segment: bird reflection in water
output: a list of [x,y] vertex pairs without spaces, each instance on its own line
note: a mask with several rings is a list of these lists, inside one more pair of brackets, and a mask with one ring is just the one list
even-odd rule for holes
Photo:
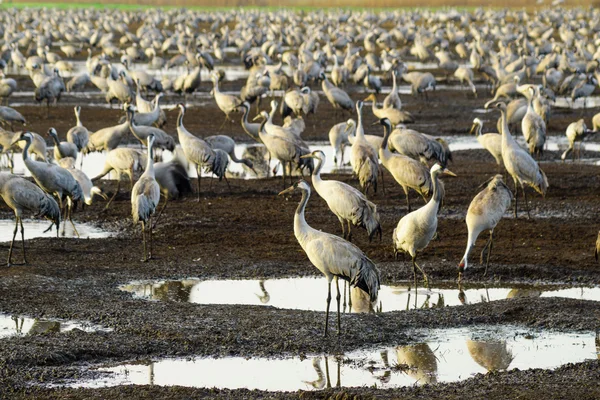
[[168,281],[158,284],[127,285],[124,290],[133,292],[137,292],[140,287],[142,290],[141,296],[155,300],[166,301],[185,302],[189,301],[192,288],[199,282],[196,281]]
[[435,383],[437,382],[437,358],[427,343],[421,343],[413,345],[399,346],[396,349],[398,367],[404,367],[404,371],[407,375],[416,380],[416,383],[420,385]]
[[268,304],[270,300],[270,295],[267,291],[265,287],[265,281],[260,279],[259,283],[260,289],[263,295],[255,294],[262,304]]
[[[325,368],[325,372],[324,373],[321,367],[321,357],[317,357],[313,358],[312,363],[313,367],[317,374],[317,379],[313,381],[302,381],[305,383],[318,390],[332,387],[331,383],[329,367],[329,356],[323,356]],[[341,387],[341,356],[334,356],[335,361],[337,370],[337,379],[336,386],[337,388]]]
[[494,340],[467,340],[467,347],[472,358],[475,362],[488,371],[502,371],[507,370],[514,357],[507,345],[506,341]]

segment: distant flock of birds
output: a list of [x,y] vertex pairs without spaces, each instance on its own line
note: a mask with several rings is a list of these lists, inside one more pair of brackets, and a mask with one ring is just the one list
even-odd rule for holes
[[[9,172],[0,173],[0,195],[15,214],[16,221],[7,261],[11,266],[14,241],[20,227],[24,261],[26,262],[22,216],[26,211],[51,220],[58,233],[61,218],[74,224],[71,216],[78,201],[90,205],[95,194],[107,199],[107,208],[119,192],[122,174],[129,176],[133,222],[142,224],[143,262],[152,258],[153,229],[170,199],[192,190],[186,168],[194,166],[198,175],[196,192],[200,201],[202,171],[224,180],[230,159],[256,172],[252,160],[236,158],[234,140],[225,134],[201,138],[184,127],[185,102],[202,88],[201,70],[209,70],[214,101],[224,115],[223,126],[240,112],[243,131],[266,148],[269,158],[280,162],[285,188],[289,177],[293,185],[279,194],[298,191],[303,195],[294,217],[294,234],[312,263],[328,278],[327,317],[328,322],[332,280],[336,278],[339,333],[340,277],[376,301],[380,283],[378,268],[352,241],[352,226],[365,229],[370,239],[382,232],[376,205],[366,197],[383,185],[383,167],[404,190],[408,212],[400,219],[393,234],[393,250],[411,255],[415,288],[419,270],[428,286],[428,276],[415,260],[436,235],[439,211],[446,191],[441,176],[455,176],[447,167],[453,156],[444,140],[406,127],[416,118],[404,109],[399,92],[399,80],[410,83],[412,96],[428,98],[439,82],[431,72],[410,71],[406,59],[436,63],[448,82],[454,80],[477,97],[484,82],[494,94],[484,107],[499,110],[498,133],[483,133],[483,122],[475,117],[471,132],[514,181],[515,196],[498,173],[472,201],[466,215],[468,234],[466,251],[458,266],[460,280],[479,234],[490,232],[481,254],[487,270],[493,246],[493,230],[514,201],[513,213],[517,217],[517,194],[520,186],[528,215],[527,185],[544,197],[550,183],[535,159],[543,154],[555,96],[567,96],[572,102],[592,96],[600,79],[600,13],[598,9],[546,9],[532,14],[517,10],[435,11],[391,11],[383,13],[334,11],[309,12],[238,10],[207,13],[181,9],[132,11],[81,9],[59,10],[35,9],[4,9],[0,15],[0,101],[0,122],[11,130],[0,129],[0,149],[12,169],[12,153],[19,150],[36,184]],[[14,130],[14,124],[27,122],[20,112],[8,106],[9,97],[18,90],[17,80],[4,76],[10,70],[28,72],[35,87],[34,101],[47,103],[46,112],[66,94],[97,87],[110,105],[117,102],[126,114],[118,124],[91,132],[81,122],[81,107],[75,107],[76,125],[68,131],[64,142],[53,127],[47,131],[54,147],[50,158],[46,140],[35,132]],[[336,124],[328,131],[336,163],[343,164],[345,146],[351,146],[350,165],[360,188],[319,175],[326,160],[323,151],[311,151],[301,136],[306,126],[304,119],[316,114],[323,95],[339,116],[357,116]],[[293,183],[293,175],[307,171],[312,175],[312,185],[340,221],[342,237],[316,230],[306,223],[304,213],[312,188],[305,180]],[[214,65],[233,63],[238,56],[249,75],[238,95],[222,91],[220,85],[228,74]],[[600,113],[589,130],[583,119],[571,123],[566,132],[570,147],[560,157],[577,156],[576,144],[600,129]],[[180,110],[176,123],[177,140],[164,130],[168,118],[159,101],[165,92],[186,96],[173,109]],[[92,180],[81,171],[83,156],[91,152],[107,152],[104,170]],[[384,136],[364,134],[363,102],[371,102],[371,112],[382,127]],[[111,171],[117,171],[118,187],[110,200],[95,183]],[[61,74],[74,71],[73,59],[87,51],[86,70],[65,82]],[[147,148],[147,153],[120,145],[130,133]],[[409,188],[424,198],[426,205],[411,212]],[[188,70],[172,79],[161,75],[161,71],[182,67]],[[154,162],[165,149],[175,155],[171,162]],[[510,132],[520,128],[527,147],[521,147]],[[377,105],[385,81],[391,81],[391,92]],[[354,102],[347,92],[368,92],[364,101]],[[254,103],[260,123],[249,121]],[[261,110],[261,101],[270,97],[270,110]],[[161,195],[166,201],[156,217]],[[145,171],[133,185],[136,170]],[[279,112],[284,125],[273,122]],[[278,102],[273,94],[284,91]],[[153,100],[144,98],[153,91]]]

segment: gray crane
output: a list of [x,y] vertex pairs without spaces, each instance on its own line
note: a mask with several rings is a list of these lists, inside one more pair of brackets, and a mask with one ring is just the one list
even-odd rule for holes
[[530,95],[527,104],[527,111],[521,122],[522,131],[529,148],[529,153],[533,156],[540,156],[543,154],[543,150],[546,139],[546,125],[542,117],[535,112],[533,106],[533,102],[536,95],[537,87],[530,87],[529,90]]
[[502,154],[504,165],[508,173],[512,176],[515,186],[514,197],[515,195],[514,217],[517,218],[518,188],[518,183],[522,189],[528,216],[530,218],[526,192],[524,185],[530,186],[544,197],[548,187],[548,183],[546,175],[533,158],[524,150],[520,147],[512,136],[509,130],[507,120],[506,105],[502,102],[491,103],[491,106],[500,110],[502,115]]
[[432,183],[429,171],[425,165],[407,156],[390,152],[388,146],[388,142],[392,128],[389,119],[385,118],[378,121],[384,128],[384,137],[379,150],[379,157],[383,165],[392,175],[396,181],[403,189],[406,199],[408,213],[411,209],[408,193],[408,188],[412,189],[422,196],[425,201],[427,201],[425,196],[429,194],[432,190]]
[[136,114],[132,105],[125,103],[124,107],[126,111],[127,122],[131,132],[142,144],[147,143],[147,139],[150,135],[154,135],[154,147],[170,151],[174,151],[175,147],[175,139],[161,129],[152,126],[138,125],[135,119]]
[[497,133],[490,133],[482,134],[483,122],[478,118],[473,119],[473,124],[470,131],[471,134],[475,133],[477,140],[482,146],[485,149],[493,156],[498,166],[503,166],[502,155],[502,136]]
[[88,145],[83,149],[82,153],[87,154],[91,152],[96,152],[109,151],[117,148],[125,135],[129,132],[129,126],[127,120],[121,124],[109,127],[103,128],[93,133],[89,137]]
[[0,106],[0,123],[10,125],[12,131],[14,131],[13,123],[18,122],[25,126],[26,120],[19,112],[14,109],[10,107],[4,106]]
[[379,271],[373,262],[355,245],[337,236],[317,230],[309,226],[305,219],[305,209],[311,193],[310,187],[305,181],[301,180],[291,187],[278,194],[283,195],[300,189],[302,198],[296,210],[294,218],[294,233],[299,243],[307,255],[312,264],[324,274],[328,282],[328,293],[326,310],[325,337],[328,332],[329,312],[331,297],[331,282],[335,277],[337,292],[337,313],[338,335],[341,334],[340,301],[341,297],[339,286],[339,278],[349,282],[352,287],[358,287],[368,294],[372,303],[376,302],[380,285]]
[[341,109],[342,110],[348,111],[351,113],[354,106],[353,102],[349,95],[343,90],[335,86],[328,81],[325,73],[321,73],[321,78],[323,79],[322,86],[323,91],[328,100],[331,104],[335,110]]
[[48,135],[51,137],[55,144],[53,154],[56,161],[63,159],[61,158],[70,157],[76,159],[78,153],[77,146],[72,143],[65,141],[60,142],[55,128],[50,128],[48,131]]
[[502,175],[499,174],[491,178],[486,188],[476,195],[470,204],[467,212],[466,221],[468,232],[467,245],[465,253],[458,266],[460,281],[464,272],[468,266],[468,258],[480,233],[484,231],[489,231],[490,235],[481,253],[481,259],[480,261],[483,265],[485,252],[487,251],[487,257],[485,263],[484,277],[486,275],[493,246],[493,233],[496,226],[502,218],[511,205],[512,199],[512,193],[508,187],[503,181]]
[[356,108],[358,116],[358,122],[355,133],[356,136],[351,148],[351,163],[354,174],[358,177],[361,186],[366,195],[369,188],[373,188],[375,193],[377,190],[377,180],[379,169],[379,162],[377,152],[369,143],[366,139],[364,134],[364,130],[362,122],[362,109],[363,103],[359,100],[356,104]]
[[0,196],[4,201],[13,211],[15,215],[15,228],[9,250],[7,262],[7,266],[12,266],[12,256],[15,238],[19,227],[21,231],[22,247],[24,264],[27,263],[24,240],[24,231],[22,217],[24,212],[32,212],[38,217],[43,217],[48,219],[53,222],[47,230],[51,229],[54,224],[56,227],[58,236],[60,221],[60,210],[56,201],[37,186],[31,182],[21,177],[8,173],[0,173]]
[[369,201],[363,193],[346,183],[334,180],[323,180],[320,175],[322,166],[325,164],[325,155],[322,151],[318,150],[303,156],[300,158],[313,158],[317,160],[317,164],[312,174],[312,183],[318,193],[327,203],[330,209],[336,216],[339,219],[342,229],[343,238],[351,241],[352,236],[351,225],[365,229],[369,236],[369,240],[372,240],[373,236],[378,233],[381,240],[382,230],[379,220],[379,216],[376,205]]
[[429,281],[427,276],[423,269],[416,262],[417,254],[425,249],[433,238],[437,231],[438,220],[437,216],[439,208],[443,199],[443,190],[440,190],[440,186],[439,175],[444,174],[452,176],[457,175],[435,163],[430,170],[430,176],[433,188],[433,195],[427,204],[421,208],[411,212],[402,217],[399,222],[393,233],[393,243],[395,256],[401,251],[407,253],[411,256],[412,262],[415,291],[417,287],[416,269],[419,269],[423,275],[425,283],[429,288]]
[[379,119],[385,118],[389,119],[394,126],[401,123],[412,123],[415,121],[413,116],[408,112],[399,110],[395,108],[381,108],[377,107],[376,102],[377,102],[375,94],[371,94],[363,100],[366,102],[371,101],[372,103],[372,110],[373,114]]
[[236,144],[234,140],[230,137],[225,135],[214,135],[205,138],[204,140],[214,149],[219,149],[223,151],[228,154],[231,160],[236,163],[240,163],[244,165],[254,172],[255,175],[257,175],[252,162],[248,159],[244,158],[238,159],[235,153],[235,148]]
[[[153,233],[152,217],[160,200],[160,188],[155,178],[153,155],[153,147],[154,137],[152,134],[148,136],[148,145],[147,164],[144,172],[133,187],[131,195],[132,215],[134,226],[141,222],[142,235],[143,239],[143,257],[142,261],[145,262],[152,258],[153,246],[152,231]],[[150,251],[147,253],[146,236],[146,231],[149,231],[150,243]]]
[[[569,147],[562,153],[561,158],[564,162],[569,152],[573,152],[573,161],[575,160],[576,154],[580,157],[581,149],[581,142],[587,137],[598,132],[592,131],[588,129],[583,118],[579,120],[568,125],[567,129],[565,133],[569,142]],[[575,146],[576,142],[580,142],[579,150],[575,152]]]
[[93,185],[91,180],[82,170],[76,169],[75,164],[76,160],[71,157],[66,157],[59,160],[59,165],[67,170],[75,179],[79,184],[82,190],[83,196],[84,204],[88,206],[92,204],[94,195],[97,195],[101,197],[105,200],[108,200],[108,198],[102,191],[99,187]]
[[176,199],[185,193],[192,193],[193,191],[188,174],[186,170],[177,159],[166,162],[154,163],[155,178],[159,185],[160,186],[161,194],[165,199],[164,203],[154,223],[154,227],[157,224],[170,199]]
[[190,163],[196,166],[197,176],[197,201],[200,201],[201,176],[202,168],[213,173],[222,179],[225,175],[229,159],[226,153],[221,151],[213,151],[209,144],[203,140],[195,136],[187,130],[183,124],[183,120],[186,109],[182,103],[178,104],[180,111],[177,121],[177,126],[178,138],[186,158]]
[[[23,153],[23,159],[24,163],[36,182],[45,192],[56,196],[61,210],[65,210],[63,213],[70,221],[77,236],[79,235],[72,219],[72,214],[73,202],[77,202],[83,198],[83,193],[81,187],[69,172],[58,165],[44,162],[35,161],[28,157],[28,153],[33,137],[30,132],[23,132],[16,141],[25,141],[26,144]],[[67,203],[63,208],[63,202],[66,198]],[[64,231],[64,223],[63,225],[63,233]]]
[[136,149],[121,147],[108,151],[103,170],[96,176],[92,178],[92,182],[96,182],[110,172],[115,170],[117,174],[117,187],[113,195],[105,206],[105,210],[109,208],[110,205],[119,192],[122,174],[126,174],[129,178],[131,190],[133,188],[134,176],[134,171],[141,170],[146,162],[145,158],[146,156]]

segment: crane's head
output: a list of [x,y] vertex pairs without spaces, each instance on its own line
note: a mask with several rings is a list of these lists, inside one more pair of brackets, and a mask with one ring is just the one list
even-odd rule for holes
[[278,103],[276,100],[272,100],[270,103],[271,107],[271,110],[272,112],[277,109]]
[[310,193],[310,187],[307,182],[303,180],[300,180],[290,187],[280,192],[278,195],[282,195],[293,192],[293,191],[297,189],[303,191],[301,192],[306,192]]
[[15,144],[19,142],[20,141],[25,141],[29,143],[31,143],[33,141],[33,137],[32,133],[28,131],[24,131],[19,134],[17,133],[12,143],[13,144]]
[[48,134],[51,136],[55,137],[57,136],[57,132],[55,128],[51,127],[50,129],[49,127]]
[[449,170],[441,166],[440,164],[436,163],[431,168],[430,172],[432,176],[437,176],[441,174],[450,176],[454,177],[458,176]]
[[356,126],[356,122],[352,119],[350,119],[346,122],[346,126],[344,132],[346,132],[355,127]]
[[311,89],[308,87],[304,87],[299,91],[302,92],[304,94],[309,94],[311,93]]
[[356,104],[356,107],[358,114],[361,114],[362,109],[363,105],[363,101],[358,100]]
[[322,72],[319,75],[319,76],[322,80],[326,80],[326,76],[324,71],[320,71]]
[[308,154],[303,155],[299,158],[305,158],[303,159],[311,158],[318,159],[322,162],[324,162],[326,157],[325,156],[324,152],[320,150],[316,150]]
[[506,110],[506,103],[505,103],[502,101],[498,101],[488,104],[486,104],[486,108],[495,108],[501,110]]
[[483,122],[478,118],[475,118],[473,121],[473,123],[469,133],[472,134],[475,132],[477,127],[481,127],[483,126]]
[[81,112],[81,106],[77,105],[79,106],[75,106],[74,109],[75,113],[78,114]]

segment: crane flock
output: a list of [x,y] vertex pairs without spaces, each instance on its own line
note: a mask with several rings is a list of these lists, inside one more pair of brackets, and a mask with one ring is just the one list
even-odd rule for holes
[[[385,223],[376,201],[386,196],[383,178],[385,169],[405,194],[406,213],[392,216],[396,225],[391,238],[393,254],[408,253],[416,289],[418,269],[428,287],[430,282],[424,268],[415,261],[437,236],[446,189],[441,176],[457,176],[447,168],[453,156],[445,140],[405,125],[423,121],[420,112],[408,112],[405,107],[417,104],[425,108],[432,97],[445,96],[440,81],[459,83],[463,93],[486,109],[499,109],[498,133],[483,133],[484,117],[472,119],[472,132],[500,171],[505,170],[514,182],[514,195],[500,173],[492,177],[465,212],[468,233],[466,250],[458,265],[458,280],[462,279],[477,238],[484,230],[491,234],[481,253],[486,275],[493,246],[493,231],[513,203],[513,217],[518,217],[518,192],[520,187],[529,219],[528,186],[544,197],[551,184],[540,166],[552,122],[552,108],[558,95],[574,102],[581,97],[585,108],[596,89],[600,68],[597,26],[589,23],[600,14],[596,9],[563,11],[575,19],[569,23],[558,10],[545,10],[531,16],[524,11],[422,12],[359,13],[336,11],[312,14],[304,20],[290,11],[271,13],[269,24],[260,24],[260,11],[228,11],[205,14],[189,10],[152,10],[104,15],[98,11],[46,10],[40,14],[44,24],[32,25],[31,9],[11,9],[0,14],[4,39],[0,41],[0,107],[0,132],[0,157],[22,150],[23,162],[36,183],[10,173],[0,172],[0,195],[15,214],[15,228],[6,264],[11,265],[14,241],[20,226],[26,262],[22,216],[26,211],[51,220],[58,230],[61,218],[72,223],[77,201],[92,206],[94,194],[108,200],[106,210],[118,194],[122,173],[130,179],[132,221],[141,224],[144,262],[153,259],[153,231],[169,200],[175,201],[192,190],[188,167],[196,172],[196,199],[200,203],[203,173],[227,181],[229,161],[242,164],[260,178],[251,159],[236,156],[236,141],[225,131],[231,122],[239,123],[246,134],[266,149],[268,179],[272,158],[280,162],[284,195],[298,191],[303,195],[294,216],[293,231],[309,260],[328,280],[325,334],[328,330],[332,280],[337,281],[337,326],[341,333],[339,278],[362,291],[375,303],[381,280],[377,266],[353,241],[352,226],[365,230],[369,241],[378,236],[381,242]],[[82,90],[100,91],[111,108],[117,103],[124,114],[120,121],[105,121],[93,132],[85,116],[86,106],[74,106],[76,124],[64,133],[46,123],[51,144],[25,125],[39,117],[9,105],[21,83],[7,76],[11,72],[30,76],[36,102],[46,102],[46,117],[66,98]],[[301,137],[312,119],[313,129],[329,136],[334,162],[344,169],[344,149],[349,146],[349,163],[355,179],[349,183],[321,176],[327,157]],[[314,228],[304,218],[312,187],[303,178],[294,183],[294,176],[311,177],[312,186],[341,224],[341,237]],[[575,146],[600,128],[600,113],[588,129],[584,119],[574,117],[566,132],[569,147],[560,158],[581,155]],[[225,115],[218,131],[184,126],[185,113],[203,117],[216,109]],[[230,91],[225,61],[235,64],[232,46],[248,75],[240,91]],[[90,179],[82,170],[84,156],[93,152],[106,152],[102,171]],[[113,170],[117,172],[117,188],[109,200],[100,179]],[[445,78],[413,68],[410,60],[434,62]],[[420,195],[426,204],[413,212],[409,198],[409,188]],[[365,120],[383,126],[383,135],[365,135]],[[202,94],[210,91],[210,110],[193,102]],[[168,109],[179,112],[174,128],[167,124]],[[130,133],[146,150],[126,146]],[[212,33],[197,28],[200,20],[214,25]],[[260,123],[249,122],[254,102]],[[401,97],[403,82],[409,85],[412,96]],[[138,31],[128,30],[132,15],[137,23]],[[87,53],[86,62],[75,61],[78,53]],[[155,216],[162,195],[166,199],[159,213]],[[271,110],[261,108],[261,100],[267,100]],[[504,22],[507,15],[522,24]],[[55,45],[66,57],[50,51]],[[320,118],[329,109],[331,121]],[[520,130],[523,137],[517,140],[512,133]],[[61,30],[52,30],[52,23],[61,24]],[[210,82],[204,83],[203,72],[208,72]],[[183,16],[189,24],[174,22]],[[170,106],[161,109],[162,97]],[[453,184],[448,182],[448,193],[453,194]],[[66,84],[62,75],[73,75]],[[175,75],[163,73],[175,68]],[[367,23],[366,14],[376,23]],[[364,111],[363,102],[372,102]]]

